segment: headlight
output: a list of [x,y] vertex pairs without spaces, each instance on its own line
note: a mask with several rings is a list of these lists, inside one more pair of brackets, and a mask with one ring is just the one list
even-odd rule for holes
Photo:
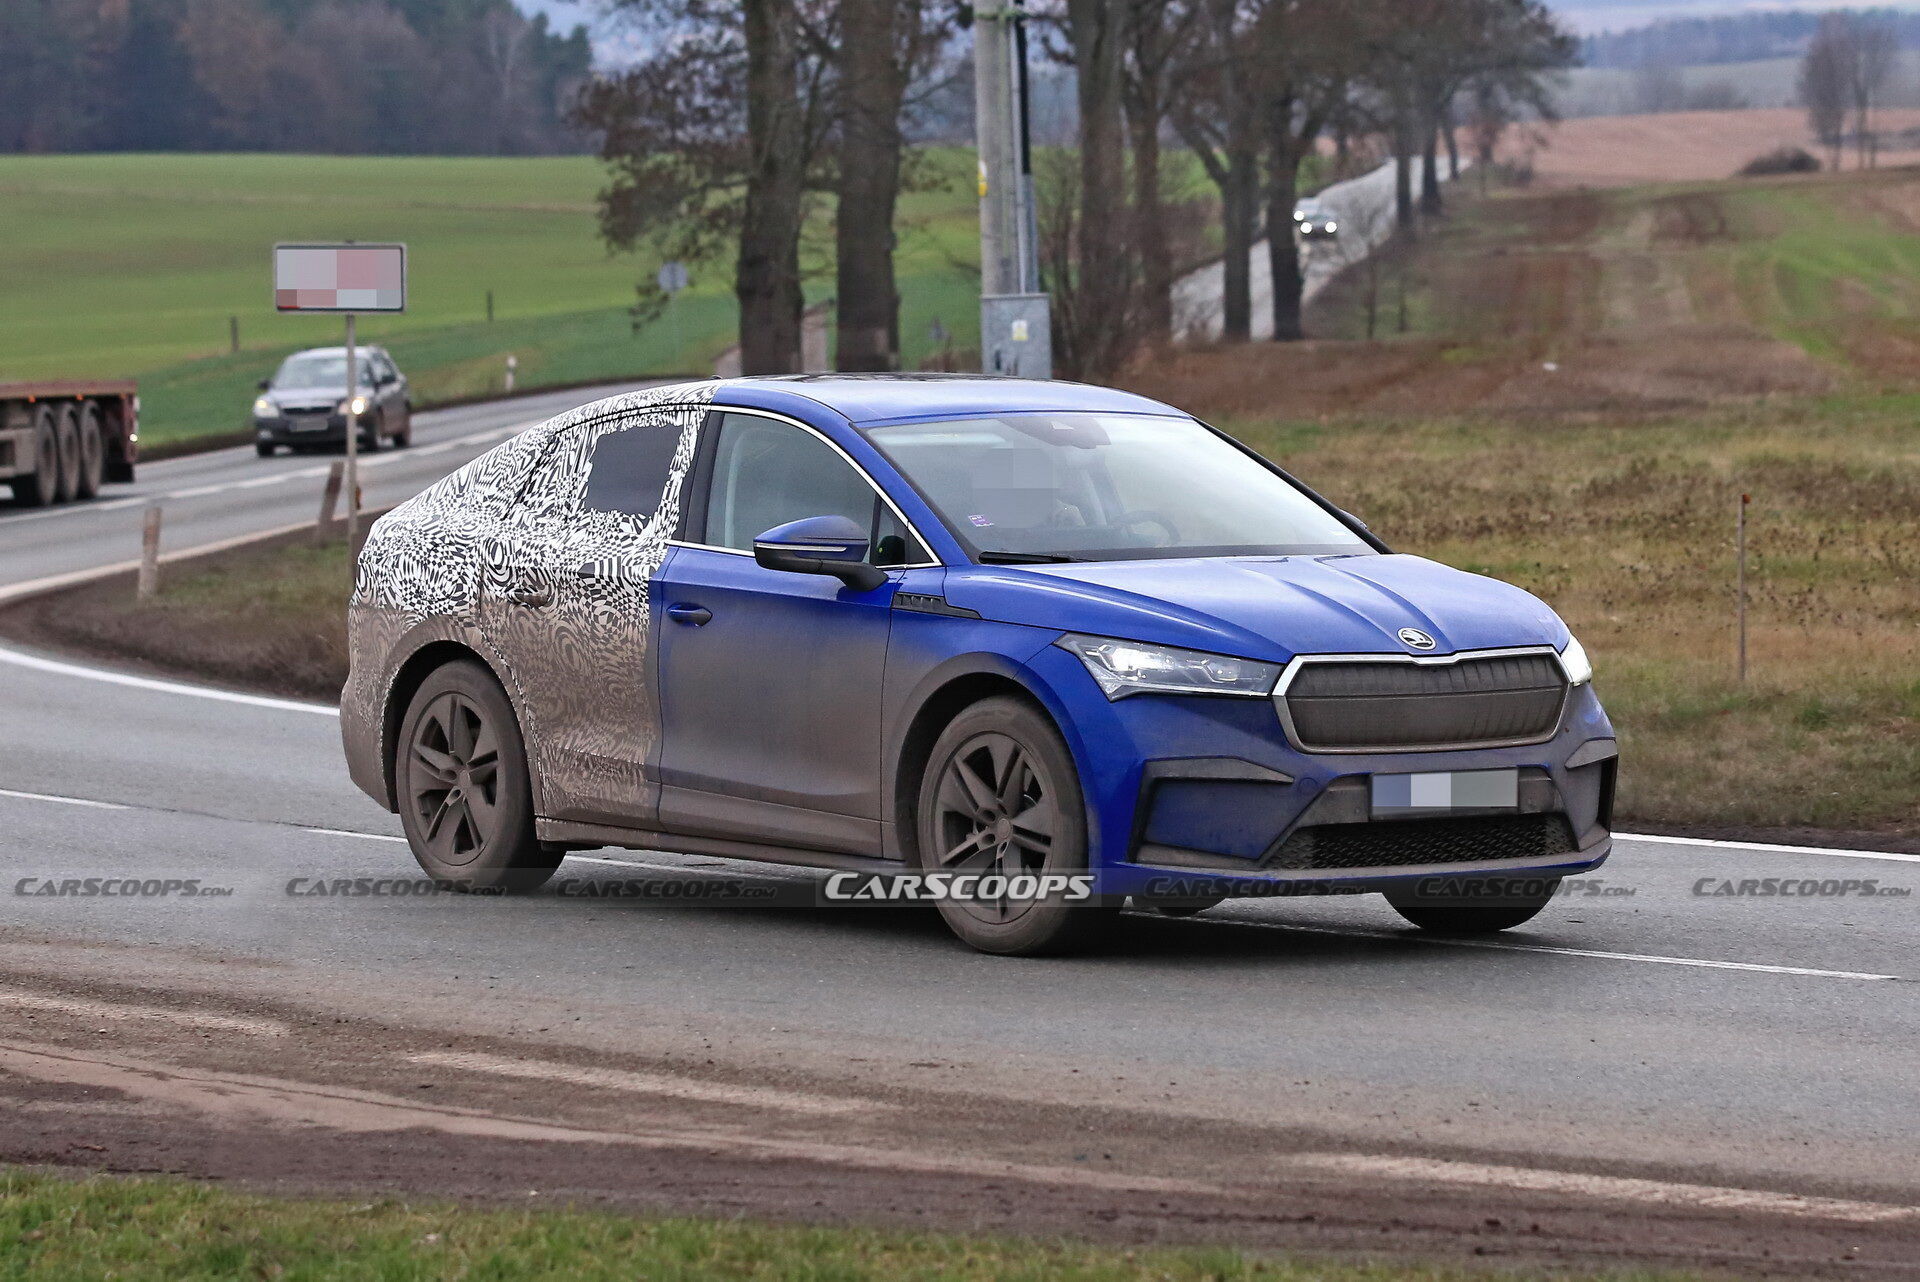
[[1070,633],[1055,643],[1077,655],[1110,701],[1140,693],[1207,694],[1262,697],[1272,692],[1281,672],[1281,665],[1187,650]]
[[1333,221],[1328,221],[1325,226],[1325,231],[1329,233],[1333,233],[1337,231],[1337,223]]
[[1592,665],[1582,645],[1575,639],[1570,638],[1569,643],[1559,654],[1571,685],[1578,686],[1591,681],[1593,676]]
[[253,414],[257,417],[267,418],[278,416],[279,411],[275,403],[264,396],[260,396],[253,404]]
[[338,412],[355,416],[365,415],[368,403],[364,396],[355,396],[349,401],[343,401],[338,408]]

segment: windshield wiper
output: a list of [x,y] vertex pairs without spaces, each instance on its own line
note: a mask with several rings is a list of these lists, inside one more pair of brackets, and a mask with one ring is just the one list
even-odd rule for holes
[[978,560],[985,564],[1056,564],[1077,562],[1080,558],[1064,554],[1003,551],[990,550],[979,553]]

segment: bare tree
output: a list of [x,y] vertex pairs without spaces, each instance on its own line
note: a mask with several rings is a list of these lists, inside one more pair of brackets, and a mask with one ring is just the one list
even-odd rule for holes
[[1114,372],[1127,354],[1126,311],[1132,285],[1126,237],[1116,233],[1125,227],[1125,150],[1122,102],[1122,72],[1127,26],[1124,0],[1066,0],[1067,27],[1076,71],[1080,151],[1076,261],[1087,304],[1084,314],[1085,329],[1067,373],[1072,377],[1097,378]]
[[1245,342],[1251,334],[1251,294],[1250,261],[1259,223],[1260,151],[1260,106],[1254,88],[1256,62],[1252,55],[1251,21],[1243,6],[1232,0],[1199,0],[1199,13],[1189,45],[1176,73],[1182,90],[1174,102],[1172,117],[1177,132],[1198,160],[1220,193],[1223,254],[1223,339]]
[[1854,53],[1851,64],[1850,95],[1855,116],[1859,163],[1867,168],[1877,164],[1877,135],[1874,128],[1873,114],[1898,63],[1899,49],[1897,34],[1891,24],[1883,20],[1871,20],[1848,15]]
[[1807,110],[1809,126],[1816,138],[1829,149],[1832,169],[1840,168],[1850,98],[1850,63],[1852,56],[1850,32],[1844,23],[1830,16],[1822,21],[1803,59],[1798,80],[1800,98]]
[[1161,142],[1175,95],[1175,74],[1181,52],[1191,37],[1200,11],[1196,0],[1124,0],[1127,23],[1126,55],[1123,66],[1123,103],[1132,154],[1134,244],[1138,261],[1144,335],[1148,342],[1164,341],[1171,333],[1173,322],[1173,260],[1166,214]]

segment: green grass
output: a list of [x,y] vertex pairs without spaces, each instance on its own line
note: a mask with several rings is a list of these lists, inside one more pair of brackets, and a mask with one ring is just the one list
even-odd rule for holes
[[[27,1172],[0,1172],[0,1278],[56,1282],[159,1282],[267,1278],[290,1282],[407,1282],[430,1279],[696,1282],[705,1279],[775,1282],[983,1282],[988,1279],[1076,1282],[1444,1282],[1488,1274],[1404,1264],[1355,1265],[1281,1260],[1222,1249],[1117,1249],[1077,1243],[761,1224],[737,1220],[641,1217],[539,1210],[483,1209],[380,1200],[369,1203],[264,1198],[181,1181],[108,1178],[77,1180]],[[1678,1278],[1674,1274],[1615,1273],[1616,1280]]]
[[[610,256],[596,234],[595,201],[604,173],[592,158],[359,158],[259,155],[0,156],[0,377],[138,377],[142,383],[145,441],[156,446],[242,427],[253,387],[289,350],[340,341],[339,318],[279,316],[270,308],[270,248],[277,240],[402,240],[410,245],[410,310],[401,316],[363,318],[361,337],[390,347],[428,402],[494,390],[509,352],[518,358],[521,387],[652,373],[698,373],[732,340],[736,322],[730,262],[695,265],[692,284],[664,320],[634,335],[626,314],[636,283],[659,266],[649,254]],[[931,352],[928,327],[936,315],[962,348],[977,344],[974,201],[965,181],[971,156],[947,149],[925,158],[939,189],[909,194],[903,202],[899,262],[905,358],[911,366]],[[829,206],[809,232],[808,297],[819,301],[832,293]],[[229,317],[240,319],[242,351],[229,354]],[[487,291],[495,293],[495,323],[485,322]]]

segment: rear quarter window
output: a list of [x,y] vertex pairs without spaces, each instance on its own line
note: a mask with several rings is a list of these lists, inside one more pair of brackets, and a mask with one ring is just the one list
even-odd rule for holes
[[640,518],[651,517],[659,508],[680,438],[680,427],[666,422],[620,429],[600,436],[593,446],[587,483],[580,504],[588,510],[626,514]]

